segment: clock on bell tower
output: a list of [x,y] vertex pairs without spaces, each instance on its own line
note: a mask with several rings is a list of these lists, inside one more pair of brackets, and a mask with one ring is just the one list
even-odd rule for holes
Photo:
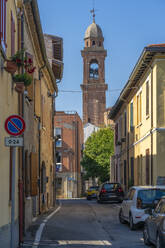
[[85,39],[84,37],[85,44],[84,48],[81,52],[83,59],[83,84],[81,84],[81,87],[83,95],[83,124],[90,123],[94,125],[99,127],[104,125],[104,114],[106,107],[106,91],[108,87],[105,83],[105,67],[104,62],[107,55],[107,51],[105,50],[103,45],[104,39],[101,28],[95,22],[95,14],[93,9],[93,22],[87,29],[85,33]]

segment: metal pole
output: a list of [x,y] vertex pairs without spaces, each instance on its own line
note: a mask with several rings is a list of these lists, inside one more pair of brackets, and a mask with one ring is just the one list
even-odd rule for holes
[[12,166],[12,187],[11,202],[11,237],[10,248],[14,248],[14,238],[15,222],[15,163],[16,151],[16,147],[13,147],[12,152],[12,163],[13,161]]

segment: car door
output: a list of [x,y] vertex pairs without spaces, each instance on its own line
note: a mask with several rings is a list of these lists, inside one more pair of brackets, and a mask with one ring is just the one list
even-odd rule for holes
[[127,194],[127,195],[124,200],[122,204],[123,214],[126,219],[129,219],[129,216],[130,208],[133,202],[133,198],[135,191],[135,189],[134,188],[130,188],[130,189]]
[[154,243],[155,241],[156,243],[156,239],[158,227],[160,222],[162,218],[163,216],[164,218],[165,212],[165,202],[161,200],[160,201],[154,211],[150,218],[150,222],[149,229],[150,237]]

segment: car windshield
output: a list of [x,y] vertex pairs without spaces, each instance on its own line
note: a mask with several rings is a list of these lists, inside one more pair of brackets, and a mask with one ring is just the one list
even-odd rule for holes
[[138,197],[137,195],[138,200],[141,200],[142,206],[144,208],[150,205],[151,206],[153,205],[155,200],[159,200],[162,196],[165,196],[165,189],[145,189],[147,190],[142,190],[138,191]]
[[118,184],[117,183],[112,183],[114,184],[104,184],[103,188],[104,186],[104,190],[105,188],[108,192],[108,190],[116,189],[118,186]]

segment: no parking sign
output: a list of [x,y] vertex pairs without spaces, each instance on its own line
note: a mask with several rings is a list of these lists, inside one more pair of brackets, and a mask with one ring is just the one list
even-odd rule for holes
[[21,116],[17,115],[12,115],[8,117],[5,122],[5,129],[7,133],[13,136],[18,136],[22,134],[24,132],[25,128],[25,124],[24,120]]

